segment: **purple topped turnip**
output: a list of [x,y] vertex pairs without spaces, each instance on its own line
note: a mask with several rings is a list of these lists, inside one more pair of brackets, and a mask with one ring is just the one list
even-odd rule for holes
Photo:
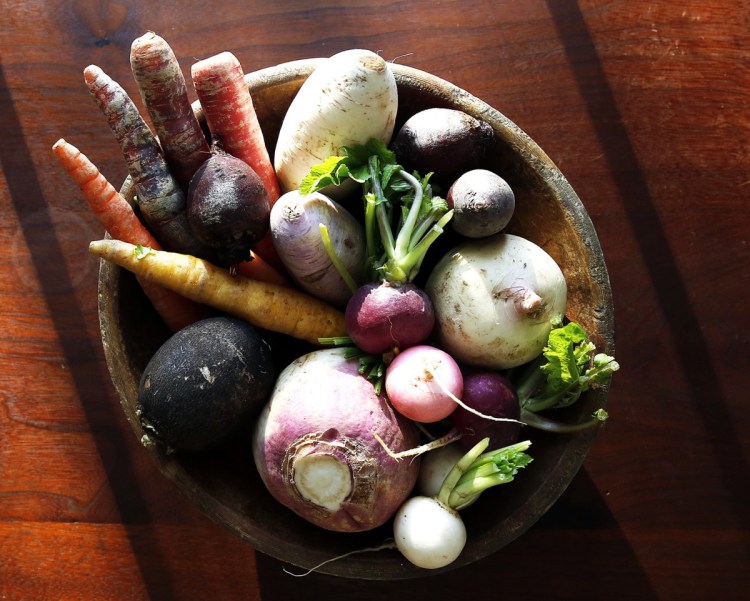
[[418,445],[418,433],[414,424],[399,415],[381,394],[376,394],[372,383],[359,374],[356,362],[347,361],[345,350],[336,348],[315,351],[295,360],[280,374],[270,400],[262,412],[253,434],[253,453],[256,466],[270,493],[281,503],[305,519],[326,529],[343,532],[365,531],[382,525],[392,516],[411,491],[418,475],[419,461],[398,461],[390,456],[376,438],[375,433],[394,451],[404,451]]
[[426,293],[412,284],[395,285],[373,282],[364,285],[357,290],[348,302],[345,314],[347,328],[349,335],[359,348],[368,353],[378,354],[387,352],[395,346],[403,349],[420,343],[428,337],[434,325],[434,312],[432,303]]

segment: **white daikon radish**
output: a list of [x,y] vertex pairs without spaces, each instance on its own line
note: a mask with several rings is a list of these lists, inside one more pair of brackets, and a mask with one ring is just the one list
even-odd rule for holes
[[397,108],[397,90],[395,78],[389,65],[382,57],[368,50],[354,49],[339,53],[325,60],[306,80],[293,100],[282,123],[275,151],[274,166],[282,191],[295,190],[314,165],[321,163],[330,156],[339,155],[342,146],[366,143],[372,137],[388,144],[393,134]]

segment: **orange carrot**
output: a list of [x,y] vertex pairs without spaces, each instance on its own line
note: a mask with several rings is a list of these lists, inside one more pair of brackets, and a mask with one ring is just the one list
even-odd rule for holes
[[254,279],[287,287],[291,285],[289,280],[259,255],[251,251],[251,260],[242,262],[234,266],[238,273],[249,278]]
[[263,135],[248,87],[245,82],[242,68],[237,58],[231,52],[224,52],[193,64],[191,71],[194,86],[212,135],[216,137],[224,151],[247,162],[263,181],[272,205],[280,195],[279,185],[265,143]]
[[[74,146],[61,139],[52,146],[53,152],[65,170],[82,191],[84,198],[101,224],[111,236],[138,245],[159,249],[158,243],[151,234],[142,224],[128,202],[110,183],[90,160]],[[151,282],[139,278],[139,282],[148,298],[165,323],[172,331],[176,331],[189,324],[208,316],[209,312],[207,307],[197,304],[174,292],[161,287]]]
[[187,221],[185,195],[169,170],[158,142],[125,90],[99,67],[91,65],[84,70],[84,78],[91,94],[105,117],[120,147],[134,185],[143,218],[160,243],[167,249],[202,255],[203,250],[193,237]]
[[133,41],[131,48],[130,61],[133,74],[140,91],[143,102],[148,111],[169,168],[184,191],[187,189],[191,178],[199,166],[209,157],[210,148],[190,103],[184,76],[172,49],[164,39],[151,31]]
[[257,327],[289,335],[318,345],[321,337],[340,337],[346,335],[346,327],[343,313],[320,300],[292,288],[257,281],[238,275],[233,275],[227,270],[192,256],[164,251],[151,251],[136,254],[137,247],[122,241],[109,239],[90,242],[89,249],[91,253],[183,295],[195,301],[200,302],[232,315],[246,320]]

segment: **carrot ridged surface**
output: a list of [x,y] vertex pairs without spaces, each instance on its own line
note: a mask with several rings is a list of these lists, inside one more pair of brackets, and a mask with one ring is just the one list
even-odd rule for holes
[[[159,249],[159,243],[142,224],[126,199],[118,192],[93,163],[78,149],[61,138],[52,147],[53,152],[62,166],[79,188],[85,200],[100,223],[111,236],[129,243]],[[175,331],[209,315],[207,308],[152,282],[138,278],[139,283],[148,298],[169,329]]]
[[247,162],[262,180],[267,191],[271,205],[280,197],[279,184],[265,144],[264,138],[247,84],[244,79],[244,73],[238,59],[230,51],[222,53],[195,63],[191,69],[192,80],[212,136],[216,137],[224,151]]
[[346,327],[343,313],[320,300],[291,288],[254,280],[238,275],[233,275],[227,270],[192,256],[164,251],[152,251],[138,258],[133,245],[119,240],[101,240],[91,242],[89,248],[91,253],[194,300],[245,320],[257,327],[281,333],[316,344],[323,337],[338,337],[346,335]]
[[143,218],[163,247],[176,251],[200,254],[198,246],[190,232],[187,220],[185,195],[169,170],[157,140],[125,90],[98,66],[90,65],[84,71],[85,82],[96,103],[104,115],[119,145],[134,185]]
[[197,169],[209,156],[210,148],[189,100],[185,78],[172,48],[163,38],[151,31],[133,41],[131,48],[130,60],[132,73],[140,91],[141,97],[150,117],[169,168],[183,190],[187,190],[190,180]]

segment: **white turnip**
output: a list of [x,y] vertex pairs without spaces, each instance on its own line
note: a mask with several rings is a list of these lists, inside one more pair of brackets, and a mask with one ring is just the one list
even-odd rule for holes
[[[310,294],[337,306],[344,306],[353,293],[345,277],[356,282],[362,280],[365,261],[365,240],[363,228],[350,212],[328,197],[318,192],[302,196],[296,190],[285,193],[274,205],[270,215],[271,236],[278,254],[288,272],[301,287]],[[321,225],[327,229],[332,253],[340,260],[343,273],[338,269],[326,248],[326,241],[321,234]]]
[[425,453],[422,457],[421,464],[416,487],[416,491],[421,495],[432,497],[437,497],[444,481],[447,476],[456,464],[466,453],[466,449],[464,448],[456,441],[449,444],[436,448]]
[[257,423],[253,437],[253,453],[256,466],[269,492],[281,503],[305,519],[326,529],[343,532],[365,531],[381,525],[390,519],[412,490],[418,474],[419,461],[399,461],[390,456],[375,437],[375,433],[394,451],[408,450],[418,445],[418,432],[414,424],[396,413],[384,396],[375,393],[372,383],[357,372],[357,362],[347,360],[344,349],[335,348],[315,351],[295,360],[280,374],[273,392]]
[[530,447],[531,443],[527,441],[485,453],[490,439],[485,438],[460,457],[445,477],[436,496],[419,495],[411,498],[401,506],[394,517],[393,528],[395,544],[404,557],[416,566],[428,569],[442,568],[456,560],[465,546],[467,535],[465,526],[458,512],[475,501],[484,490],[494,486],[511,482],[519,470],[532,461],[531,457],[524,452]]
[[567,287],[561,268],[543,249],[527,239],[509,234],[501,233],[490,237],[465,242],[446,254],[431,272],[425,288],[433,303],[436,315],[436,330],[442,347],[461,363],[493,369],[506,369],[524,364],[540,355],[546,343],[554,321],[562,318],[566,308]]
[[394,538],[398,549],[413,565],[428,569],[434,569],[444,567],[457,559],[464,548],[467,538],[466,526],[457,511],[443,504],[436,497],[416,496],[406,501],[399,509],[394,519]]
[[314,165],[321,163],[330,156],[339,154],[341,147],[366,143],[371,137],[388,144],[394,129],[398,100],[395,78],[389,65],[382,57],[368,50],[354,49],[335,54],[317,67],[304,83],[292,102],[282,123],[275,150],[274,166],[283,191],[295,190]]

